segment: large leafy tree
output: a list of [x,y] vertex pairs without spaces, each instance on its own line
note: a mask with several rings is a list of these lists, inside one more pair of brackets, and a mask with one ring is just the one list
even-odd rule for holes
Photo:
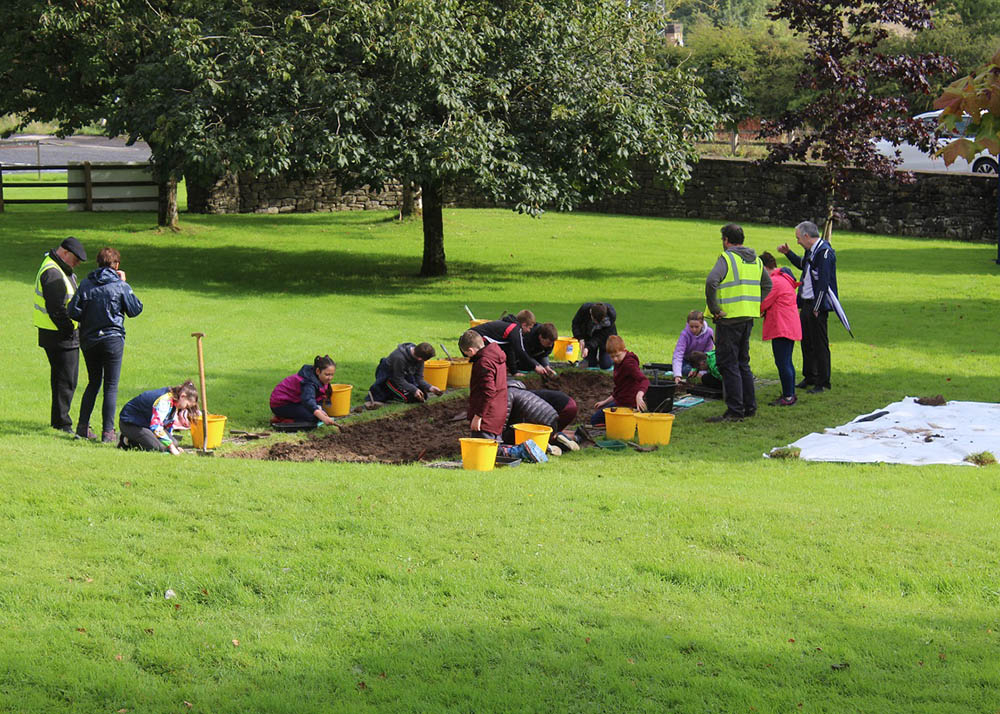
[[446,273],[441,210],[444,192],[448,185],[467,184],[489,197],[535,216],[545,208],[565,209],[633,186],[632,167],[639,158],[653,165],[666,180],[681,186],[695,157],[695,139],[710,128],[714,116],[689,70],[666,67],[655,57],[662,17],[626,0],[525,0],[500,2],[468,0],[352,0],[338,4],[343,13],[311,27],[302,42],[311,39],[312,83],[304,90],[317,110],[307,118],[314,131],[326,132],[347,177],[376,187],[393,177],[409,177],[422,188],[424,237],[423,276]]
[[819,160],[826,168],[826,213],[825,234],[828,238],[834,222],[838,197],[850,169],[856,167],[888,179],[896,177],[894,169],[900,160],[880,155],[871,139],[885,136],[908,141],[930,151],[934,139],[921,123],[913,120],[905,97],[886,88],[886,79],[912,93],[928,93],[931,88],[929,76],[952,69],[951,60],[940,55],[889,55],[879,50],[892,27],[915,31],[931,27],[931,14],[922,0],[888,0],[874,4],[865,0],[829,0],[820,4],[811,0],[778,0],[770,11],[773,18],[787,21],[792,30],[805,36],[809,45],[808,68],[799,81],[812,97],[803,107],[765,125],[764,135],[794,137],[773,147],[766,161]]
[[422,186],[425,243],[422,275],[446,272],[441,207],[446,186],[462,184],[535,215],[547,207],[562,209],[631,187],[633,162],[642,158],[679,187],[696,157],[694,139],[709,129],[715,116],[687,69],[664,67],[654,56],[663,16],[626,0],[320,0],[306,1],[177,0],[171,3],[147,3],[142,0],[96,0],[52,5],[46,0],[15,0],[18,20],[16,34],[0,55],[0,110],[20,112],[27,119],[58,119],[63,132],[102,117],[110,131],[149,141],[160,177],[215,177],[233,171],[335,173],[345,185],[381,186],[391,179],[408,178]]

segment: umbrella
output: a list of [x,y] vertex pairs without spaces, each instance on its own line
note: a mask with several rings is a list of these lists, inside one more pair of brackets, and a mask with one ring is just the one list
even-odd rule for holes
[[828,293],[829,299],[839,319],[852,338],[854,338],[849,321],[837,296],[831,289]]

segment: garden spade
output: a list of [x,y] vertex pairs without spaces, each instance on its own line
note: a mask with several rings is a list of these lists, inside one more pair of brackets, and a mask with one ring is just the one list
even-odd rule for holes
[[197,342],[197,352],[200,383],[202,418],[202,448],[197,453],[202,456],[213,456],[214,452],[208,450],[207,446],[208,440],[208,422],[209,413],[207,407],[206,383],[202,339],[205,333],[195,332],[191,336],[195,337]]

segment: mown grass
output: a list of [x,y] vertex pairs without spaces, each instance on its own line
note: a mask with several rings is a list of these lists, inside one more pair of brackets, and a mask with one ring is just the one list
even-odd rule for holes
[[[271,386],[317,353],[331,352],[359,402],[378,360],[404,338],[452,344],[465,325],[463,303],[486,317],[527,306],[564,329],[583,300],[608,299],[619,309],[619,330],[643,360],[666,361],[688,310],[703,306],[703,278],[720,249],[716,223],[568,214],[532,220],[501,211],[448,211],[445,224],[450,276],[419,281],[420,224],[393,222],[388,214],[184,217],[181,234],[157,233],[148,214],[71,214],[13,208],[0,218],[5,253],[0,280],[7,368],[0,396],[0,629],[0,702],[10,711],[187,711],[354,711],[913,711],[994,711],[1000,678],[994,665],[1000,646],[997,507],[1000,490],[992,468],[856,466],[764,460],[761,452],[911,394],[997,401],[997,339],[991,328],[999,297],[992,246],[843,234],[835,236],[841,292],[858,339],[833,326],[834,391],[721,428],[702,421],[720,408],[703,405],[677,417],[671,445],[651,454],[585,452],[538,466],[481,474],[403,466],[270,463],[126,453],[66,439],[48,430],[47,366],[30,324],[31,283],[43,250],[72,232],[94,253],[104,243],[115,245],[146,312],[129,324],[121,398],[196,375],[193,331],[205,331],[209,406],[236,428],[263,428]],[[748,244],[769,249],[791,237],[791,228],[748,226]],[[776,379],[769,348],[755,339],[751,359],[761,377]]]

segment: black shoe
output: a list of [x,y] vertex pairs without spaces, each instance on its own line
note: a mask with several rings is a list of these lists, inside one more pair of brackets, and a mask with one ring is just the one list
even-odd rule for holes
[[75,438],[78,439],[95,440],[97,437],[95,433],[87,426],[85,434],[78,430],[75,434]]
[[75,433],[72,426],[53,426],[52,428],[65,433],[73,435]]
[[811,382],[804,379],[803,380],[799,382],[796,386],[798,388],[803,389],[807,387],[813,386]]
[[725,412],[716,416],[707,418],[706,422],[710,423],[733,422],[741,422],[744,417],[728,410]]
[[755,408],[750,410],[749,410],[744,413],[744,418],[749,418],[754,417],[757,413],[757,409]]
[[807,390],[807,393],[812,394],[819,394],[828,389],[822,386],[816,386],[811,389]]

